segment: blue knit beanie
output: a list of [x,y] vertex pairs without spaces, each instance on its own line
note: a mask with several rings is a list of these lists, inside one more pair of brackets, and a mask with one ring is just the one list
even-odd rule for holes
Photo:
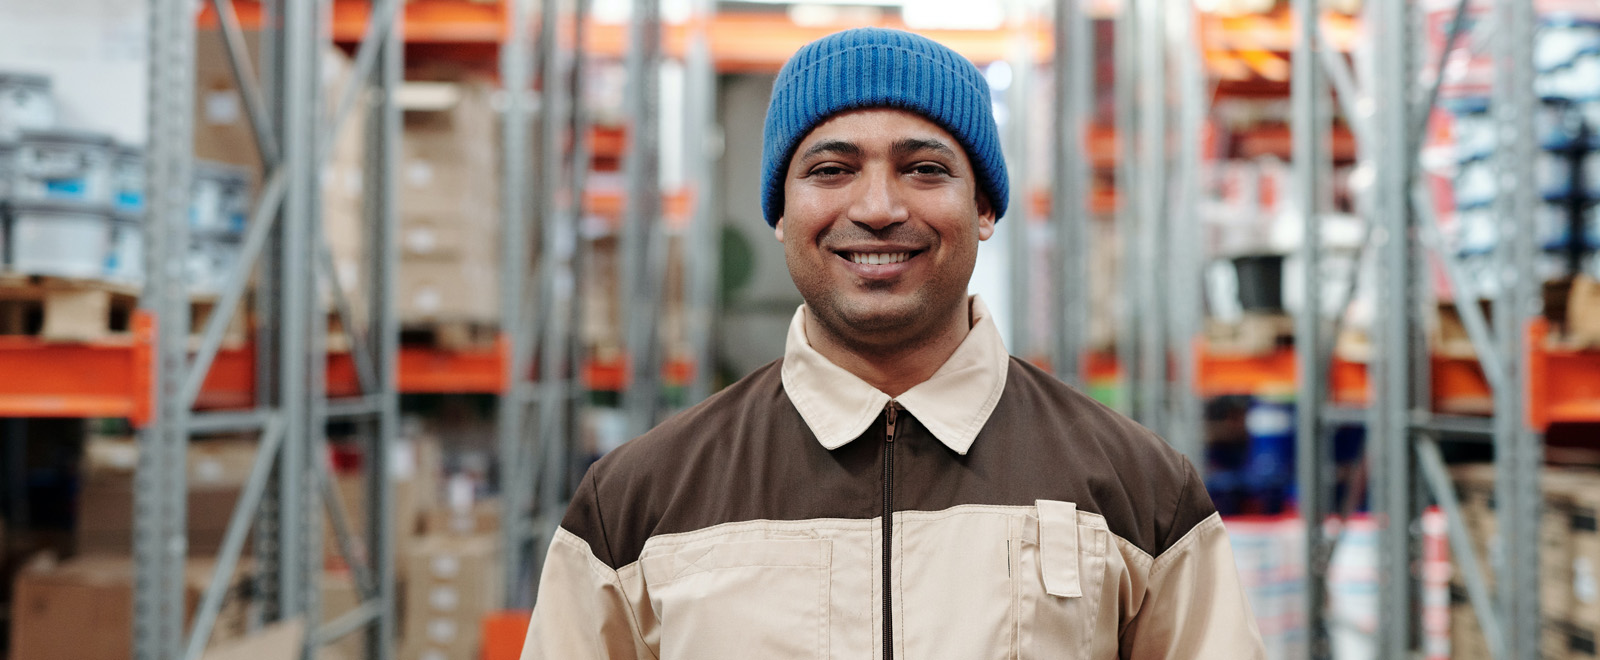
[[923,116],[944,128],[960,142],[976,170],[979,188],[986,194],[998,220],[1008,205],[1008,179],[986,79],[971,61],[933,40],[905,31],[868,27],[837,32],[806,45],[785,63],[775,82],[765,124],[762,174],[764,218],[773,226],[784,213],[784,181],[795,150],[809,132],[834,114],[851,109],[882,107],[905,109]]

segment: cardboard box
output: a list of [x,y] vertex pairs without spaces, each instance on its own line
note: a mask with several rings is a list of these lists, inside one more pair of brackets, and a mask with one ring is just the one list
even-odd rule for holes
[[[86,442],[82,486],[78,497],[75,530],[77,552],[87,554],[131,554],[133,533],[134,473],[138,460],[138,446],[132,439],[95,437]],[[257,443],[248,439],[217,439],[190,442],[187,476],[189,490],[187,501],[188,552],[192,556],[214,555],[219,551],[235,506],[255,460]]]
[[[11,624],[12,656],[17,660],[125,660],[131,656],[134,570],[131,557],[89,556],[61,562],[43,556],[23,570],[16,579]],[[242,637],[247,627],[246,606],[237,595],[245,591],[246,572],[240,571],[229,588],[232,594],[220,612],[210,643],[216,645]],[[185,616],[192,616],[216,566],[214,561],[191,561],[186,569]]]
[[1600,628],[1600,576],[1596,576],[1600,568],[1600,532],[1597,528],[1597,521],[1600,517],[1600,483],[1592,482],[1573,488],[1570,494],[1572,504],[1571,517],[1571,545],[1572,561],[1571,604],[1569,614],[1566,619],[1575,625],[1591,629]]
[[[394,531],[397,571],[403,574],[405,566],[404,560],[417,538],[420,518],[414,485],[411,479],[394,479],[392,489],[394,519],[392,523]],[[357,539],[364,539],[367,511],[364,479],[358,474],[340,474],[335,478],[348,522]],[[342,566],[344,562],[330,521],[324,516],[324,552],[328,566]]]
[[401,324],[453,321],[493,323],[499,320],[498,277],[494,264],[482,260],[438,261],[405,261],[399,271],[399,288],[398,312]]
[[431,509],[424,517],[423,533],[430,536],[458,536],[493,535],[501,529],[501,508],[497,500],[480,500],[464,510],[448,506]]
[[[361,598],[350,571],[342,569],[325,571],[320,582],[321,588],[323,623],[326,624],[355,609],[361,604]],[[317,655],[318,660],[356,660],[364,657],[365,645],[365,634],[358,633],[348,635],[334,643],[320,649]]]
[[[194,145],[196,158],[247,167],[258,180],[261,172],[261,161],[246,107],[231,70],[226,48],[219,30],[201,30],[196,34],[195,53]],[[259,31],[246,31],[244,37],[251,61],[257,61],[259,52]]]
[[1551,469],[1542,474],[1542,485],[1544,492],[1544,509],[1540,526],[1541,590],[1541,614],[1547,620],[1566,620],[1571,616],[1574,594],[1574,542],[1575,522],[1584,527],[1582,521],[1575,521],[1578,510],[1574,502],[1584,488],[1600,486],[1600,475],[1587,471]]
[[1570,344],[1580,348],[1591,348],[1600,347],[1600,282],[1584,274],[1580,274],[1575,278],[1568,299],[1566,313],[1566,328]]
[[477,660],[480,650],[482,621],[487,614],[498,609],[503,597],[499,540],[495,536],[426,536],[412,552],[405,591],[405,623],[402,634],[402,659],[407,660]]
[[454,222],[444,219],[431,219],[409,218],[402,222],[400,230],[400,246],[403,259],[409,262],[421,259],[434,259],[457,260],[471,254],[485,252],[485,246],[493,244],[496,240],[498,228],[477,226],[462,222]]
[[304,644],[306,633],[303,621],[297,618],[269,625],[253,635],[213,646],[202,655],[202,660],[299,660]]
[[482,79],[439,83],[412,83],[402,93],[403,131],[399,172],[400,210],[403,221],[452,222],[481,227],[495,227],[498,219],[497,114],[491,101],[494,91],[492,84]]
[[1205,337],[1208,349],[1214,353],[1224,355],[1254,356],[1270,354],[1277,350],[1281,339],[1294,336],[1293,318],[1286,315],[1266,313],[1246,313],[1240,321],[1229,323],[1209,319],[1205,326]]
[[1465,596],[1453,590],[1452,596],[1453,604],[1451,608],[1451,657],[1456,660],[1491,660],[1488,647],[1475,613],[1470,604],[1465,601]]
[[[1447,357],[1471,359],[1476,357],[1476,352],[1459,309],[1455,302],[1439,302],[1436,308],[1436,314],[1431,333],[1432,350],[1436,354]],[[1478,306],[1486,321],[1491,321],[1493,317],[1492,305],[1491,301],[1481,301]]]

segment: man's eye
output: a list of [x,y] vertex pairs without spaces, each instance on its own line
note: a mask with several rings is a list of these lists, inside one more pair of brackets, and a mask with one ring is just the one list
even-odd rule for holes
[[947,173],[946,168],[935,164],[918,164],[911,169],[912,173],[918,175],[942,175]]
[[811,175],[829,177],[842,175],[847,173],[843,167],[829,165],[816,168],[811,171]]

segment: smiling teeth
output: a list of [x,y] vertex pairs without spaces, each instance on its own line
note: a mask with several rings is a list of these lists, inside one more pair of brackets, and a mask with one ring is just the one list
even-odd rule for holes
[[850,253],[850,260],[855,263],[866,265],[884,265],[898,263],[908,260],[911,256],[909,252],[903,252],[899,253]]

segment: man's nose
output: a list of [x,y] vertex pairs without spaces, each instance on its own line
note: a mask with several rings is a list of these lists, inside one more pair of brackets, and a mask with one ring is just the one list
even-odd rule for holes
[[856,193],[848,210],[848,216],[851,221],[874,230],[881,229],[906,220],[909,216],[896,175],[891,168],[868,168],[854,186]]

